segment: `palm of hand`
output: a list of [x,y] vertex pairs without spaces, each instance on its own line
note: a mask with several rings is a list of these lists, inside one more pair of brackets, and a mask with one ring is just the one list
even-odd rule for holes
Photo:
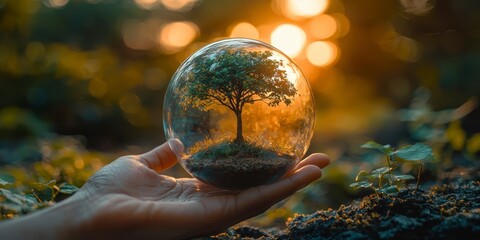
[[128,156],[120,158],[103,168],[92,177],[74,197],[91,202],[89,221],[85,228],[96,233],[103,232],[109,236],[114,232],[120,237],[144,236],[157,237],[160,232],[162,238],[182,238],[218,232],[236,223],[262,212],[278,201],[288,196],[322,175],[319,168],[328,165],[328,158],[322,154],[313,155],[300,163],[295,169],[295,173],[273,184],[255,187],[242,191],[232,191],[222,190],[202,183],[195,179],[189,178],[177,179],[156,173],[169,168],[177,162],[168,145],[164,144],[148,153],[136,156]]

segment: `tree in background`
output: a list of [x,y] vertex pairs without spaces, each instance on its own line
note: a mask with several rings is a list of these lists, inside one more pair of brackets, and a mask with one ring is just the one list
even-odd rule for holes
[[182,100],[180,104],[184,107],[190,106],[204,111],[208,111],[216,104],[224,106],[234,112],[237,120],[237,130],[235,142],[239,143],[244,142],[242,124],[242,112],[245,104],[251,104],[261,101],[271,106],[277,106],[281,103],[290,104],[297,91],[293,85],[287,78],[287,74],[281,67],[283,63],[279,60],[275,60],[271,58],[272,54],[270,51],[258,52],[253,51],[237,50],[230,51],[224,50],[213,58],[199,60],[194,63],[192,72],[186,84],[179,89],[178,93]]

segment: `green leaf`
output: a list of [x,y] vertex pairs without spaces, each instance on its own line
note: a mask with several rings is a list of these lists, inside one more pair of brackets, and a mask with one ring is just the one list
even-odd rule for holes
[[382,145],[376,142],[372,141],[368,141],[368,142],[360,146],[363,148],[371,149],[375,149],[383,153],[388,154],[393,151],[393,150],[390,145]]
[[21,213],[23,206],[18,204],[5,202],[1,202],[0,204],[0,208],[2,208],[2,210],[11,211],[17,213]]
[[391,171],[391,168],[385,167],[380,168],[376,169],[371,172],[371,175],[382,175],[387,173]]
[[429,161],[434,159],[433,152],[432,154],[432,149],[428,146],[422,143],[416,143],[416,144],[403,147],[394,152],[393,155],[401,160],[413,162],[424,162]]
[[0,179],[0,184],[1,186],[5,186],[11,184],[10,182],[6,181],[1,178]]
[[369,172],[364,170],[360,170],[362,171],[359,171],[355,178],[355,181],[358,182],[366,178],[369,174]]
[[44,184],[49,187],[52,188],[55,186],[56,182],[56,180],[50,180],[49,182],[45,183]]
[[401,181],[414,180],[415,178],[414,176],[410,175],[395,175],[394,177],[393,175],[393,180],[396,181]]
[[2,196],[6,198],[9,201],[15,204],[20,205],[29,204],[33,205],[39,203],[36,201],[37,200],[26,195],[18,194],[5,189],[0,189],[0,196]]
[[379,190],[380,193],[395,193],[399,191],[397,187],[398,186],[386,186]]
[[369,182],[361,181],[363,182],[358,182],[350,184],[349,186],[355,188],[370,188],[373,184]]
[[60,185],[60,189],[58,190],[62,193],[67,194],[72,194],[78,191],[79,189],[79,188],[75,186],[68,183],[64,183]]

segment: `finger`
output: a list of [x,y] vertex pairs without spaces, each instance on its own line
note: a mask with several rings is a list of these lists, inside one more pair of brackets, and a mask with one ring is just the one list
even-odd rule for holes
[[303,160],[298,163],[294,170],[295,171],[302,168],[303,167],[309,165],[314,165],[319,167],[322,168],[322,169],[330,164],[330,160],[328,156],[326,154],[320,153],[316,153],[312,154]]
[[168,143],[165,143],[161,145],[146,153],[139,155],[139,160],[143,163],[148,167],[158,172],[164,170],[165,170],[176,164],[176,157],[174,153],[171,149]]
[[313,165],[307,165],[297,170],[291,175],[272,184],[259,186],[248,189],[238,195],[237,203],[236,215],[241,216],[242,220],[248,217],[254,216],[266,210],[274,204],[291,195],[297,191],[307,186],[307,185],[321,177],[322,173],[321,169],[317,166]]

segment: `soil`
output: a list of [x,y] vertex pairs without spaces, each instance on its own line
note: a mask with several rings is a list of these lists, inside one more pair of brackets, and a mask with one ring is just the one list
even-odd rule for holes
[[287,155],[281,155],[275,150],[260,146],[252,142],[244,141],[237,142],[235,141],[225,141],[220,143],[207,147],[195,153],[188,159],[184,161],[185,166],[190,172],[194,176],[205,183],[225,189],[233,189],[231,190],[243,189],[258,185],[271,183],[277,180],[290,170],[296,162],[294,158]]
[[480,239],[480,168],[465,169],[461,168],[447,172],[436,186],[431,187],[428,191],[405,190],[396,194],[379,196],[372,194],[347,206],[342,205],[336,210],[321,210],[311,214],[298,215],[286,222],[285,230],[274,229],[266,230],[253,227],[234,227],[218,235],[201,239],[463,239]]
[[233,156],[229,158],[219,159],[211,159],[191,158],[185,162],[186,166],[195,177],[206,183],[225,189],[243,189],[254,186],[273,182],[280,178],[289,170],[295,161],[289,158],[277,157],[278,156],[267,158],[249,158]]

